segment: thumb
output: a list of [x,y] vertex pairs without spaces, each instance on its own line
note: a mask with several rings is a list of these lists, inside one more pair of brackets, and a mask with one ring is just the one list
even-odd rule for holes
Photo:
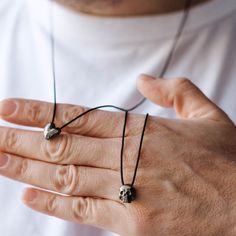
[[182,78],[170,80],[156,78],[146,75],[140,75],[137,81],[137,86],[142,95],[156,104],[165,107],[174,107],[175,110],[178,116],[182,118],[207,118],[213,120],[219,121],[232,122],[226,114],[203,94],[191,81],[185,78]]

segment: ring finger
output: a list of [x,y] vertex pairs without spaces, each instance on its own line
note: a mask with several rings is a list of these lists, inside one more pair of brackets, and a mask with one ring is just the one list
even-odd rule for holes
[[104,198],[114,200],[118,200],[116,191],[119,189],[119,176],[118,172],[112,170],[82,166],[66,165],[60,165],[33,160],[28,159],[13,155],[7,154],[0,154],[0,163],[2,164],[0,167],[0,174],[6,177],[35,186],[52,191],[64,194],[76,196],[86,196]]

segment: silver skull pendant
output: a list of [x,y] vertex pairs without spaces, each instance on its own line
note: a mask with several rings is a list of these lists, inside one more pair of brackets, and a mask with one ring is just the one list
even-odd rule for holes
[[131,203],[134,199],[135,201],[135,190],[132,186],[127,184],[128,185],[123,185],[120,187],[120,191],[119,198],[123,203]]

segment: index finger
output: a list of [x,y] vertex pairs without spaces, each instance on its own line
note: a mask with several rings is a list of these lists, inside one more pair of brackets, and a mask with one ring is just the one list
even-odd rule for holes
[[[54,104],[42,101],[21,99],[7,99],[0,102],[0,117],[9,122],[21,125],[43,128],[49,123],[51,122],[53,112]],[[100,110],[94,110],[81,117],[70,124],[63,129],[66,132],[78,134],[95,137],[109,138],[122,136],[122,128],[124,124],[124,112],[116,112]],[[57,110],[55,120],[56,127],[60,127],[62,126],[71,120],[89,109],[81,106],[68,104],[57,104]],[[126,136],[130,136],[140,134],[143,124],[143,115],[130,114],[128,118],[128,123],[126,131]]]

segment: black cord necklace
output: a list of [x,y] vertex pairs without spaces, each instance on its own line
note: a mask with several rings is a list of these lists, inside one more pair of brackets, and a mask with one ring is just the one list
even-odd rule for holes
[[[51,49],[52,71],[53,82],[54,98],[54,106],[52,118],[51,123],[47,124],[44,130],[44,137],[49,140],[57,136],[61,133],[62,129],[88,113],[98,109],[105,108],[114,108],[121,111],[125,112],[125,116],[122,136],[122,140],[120,160],[120,164],[121,184],[119,197],[121,201],[125,203],[129,203],[135,200],[136,193],[135,190],[134,185],[137,173],[138,166],[140,158],[144,135],[147,122],[149,114],[146,115],[141,136],[138,154],[133,177],[131,184],[125,184],[124,180],[123,171],[123,157],[125,137],[125,132],[127,124],[128,112],[132,111],[142,105],[146,100],[146,98],[144,98],[137,103],[137,104],[132,107],[128,109],[121,108],[117,106],[111,105],[103,105],[99,106],[89,109],[81,114],[80,114],[60,127],[56,127],[55,123],[55,118],[57,109],[56,90],[55,53],[55,46],[53,16],[53,4],[54,0],[50,0],[50,31],[51,29],[50,35]],[[179,39],[182,33],[187,20],[192,0],[186,0],[185,5],[184,12],[178,29],[175,35],[174,39],[159,77],[163,77],[167,70],[169,66]]]

